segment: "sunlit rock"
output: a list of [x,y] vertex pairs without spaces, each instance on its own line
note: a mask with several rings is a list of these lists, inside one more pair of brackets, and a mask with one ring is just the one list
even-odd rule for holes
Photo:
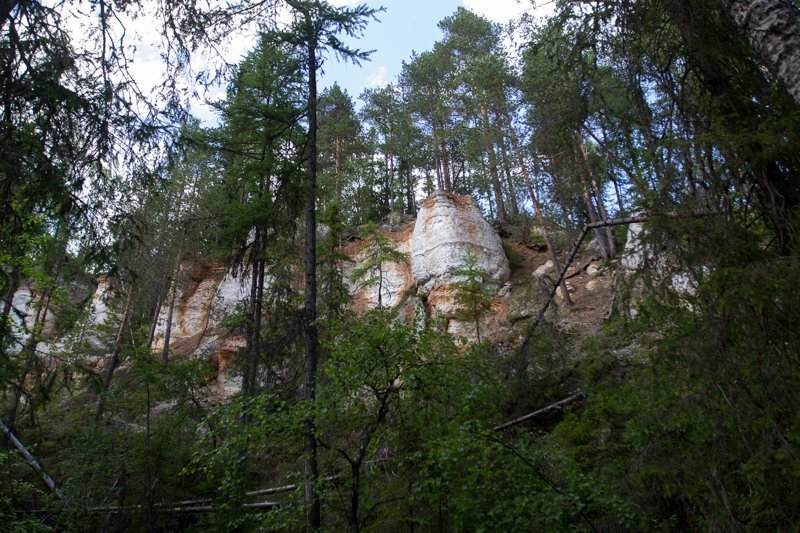
[[470,255],[476,259],[476,268],[485,273],[485,282],[489,285],[494,285],[496,290],[509,279],[510,267],[499,237],[493,228],[485,221],[479,208],[471,197],[455,195],[439,191],[422,203],[411,240],[411,270],[420,294],[428,297],[429,305],[442,316],[452,317],[457,308],[454,302],[452,284],[460,279],[456,271],[464,268]]
[[384,261],[381,265],[381,273],[376,268],[364,273],[362,277],[355,278],[354,273],[365,265],[369,259],[370,250],[362,240],[344,247],[343,252],[351,259],[342,265],[342,272],[344,281],[353,300],[351,306],[355,312],[362,313],[379,305],[378,291],[380,290],[380,303],[385,308],[394,308],[401,304],[415,282],[409,261],[411,249],[411,236],[414,227],[413,223],[396,231],[387,229],[383,233],[392,243],[392,247],[406,256],[405,260],[395,262],[391,261]]

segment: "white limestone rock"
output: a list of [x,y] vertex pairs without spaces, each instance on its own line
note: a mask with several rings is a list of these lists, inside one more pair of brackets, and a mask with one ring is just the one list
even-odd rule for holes
[[[575,293],[575,288],[573,284],[569,281],[564,281],[565,285],[567,289],[568,293],[572,294]],[[557,298],[562,299],[564,298],[561,290],[557,290],[555,294]]]
[[439,191],[422,203],[411,240],[411,269],[420,294],[427,295],[437,288],[448,285],[457,280],[456,270],[462,268],[470,254],[477,259],[477,268],[487,273],[487,282],[500,286],[508,280],[510,273],[509,263],[498,235],[484,219],[476,203],[471,197],[455,195]]
[[534,272],[534,276],[539,277],[547,276],[546,275],[551,272],[555,273],[555,269],[553,261],[548,259],[545,263],[539,266]]
[[630,272],[638,270],[644,267],[646,258],[646,248],[640,237],[644,227],[642,223],[633,223],[628,225],[627,239],[620,262],[621,266],[626,270]]
[[[177,292],[173,313],[170,337],[170,349],[178,355],[188,355],[205,356],[219,351],[228,340],[224,337],[227,332],[220,326],[224,319],[235,311],[237,305],[249,296],[249,277],[245,273],[236,278],[226,267],[214,265],[187,273],[190,278],[188,282],[184,282]],[[153,348],[156,352],[163,349],[170,303],[168,299],[162,303],[155,334]]]
[[[678,265],[673,254],[666,250],[658,250],[644,242],[643,236],[645,231],[643,223],[634,223],[629,225],[627,241],[620,262],[624,270],[629,274],[646,272],[658,282],[669,288],[678,296],[685,299],[684,305],[691,306],[691,300],[697,293],[700,280],[712,272],[714,266],[704,265],[690,272]],[[630,313],[635,316],[635,310]]]
[[[343,265],[343,278],[350,294],[353,298],[353,306],[358,313],[377,307],[378,303],[378,293],[380,289],[380,303],[385,308],[394,308],[399,305],[415,282],[408,259],[395,262],[388,261],[381,264],[382,276],[378,275],[377,269],[366,273],[359,279],[354,279],[353,274],[357,269],[362,268],[368,257],[369,249],[361,247],[358,242],[354,247],[346,247],[344,251],[353,260]],[[384,234],[391,240],[394,249],[410,258],[411,244],[411,227],[398,231],[385,230]]]

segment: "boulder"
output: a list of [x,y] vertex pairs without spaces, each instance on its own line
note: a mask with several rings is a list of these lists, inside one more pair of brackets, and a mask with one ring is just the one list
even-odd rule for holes
[[534,276],[538,277],[542,277],[546,275],[551,271],[555,273],[555,269],[553,261],[548,259],[545,263],[539,266],[534,272]]
[[499,288],[509,279],[510,267],[499,236],[484,219],[478,206],[471,197],[454,195],[443,191],[438,191],[422,203],[411,240],[411,270],[420,295],[433,297],[428,299],[431,306],[444,316],[451,317],[456,310],[452,300],[451,284],[460,279],[456,271],[463,268],[470,254],[476,259],[476,268],[486,273],[484,281]]

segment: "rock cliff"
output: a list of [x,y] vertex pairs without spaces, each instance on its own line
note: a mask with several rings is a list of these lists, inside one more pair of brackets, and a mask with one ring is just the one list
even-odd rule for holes
[[[454,318],[457,310],[452,283],[458,280],[456,273],[470,255],[476,258],[478,268],[486,273],[486,283],[497,293],[509,279],[510,267],[499,236],[484,219],[473,198],[438,192],[423,202],[416,221],[399,227],[383,227],[382,232],[391,242],[393,249],[404,254],[406,260],[386,261],[381,264],[381,282],[366,283],[353,278],[352,274],[366,263],[370,250],[360,241],[344,246],[343,251],[351,259],[341,267],[352,298],[352,309],[359,314],[377,306],[379,290],[383,307],[398,308],[403,317],[419,316],[422,309],[428,317],[441,321],[448,330],[471,339],[474,334],[470,325],[460,323]],[[249,276],[234,277],[222,264],[210,265],[186,265],[181,275],[185,280],[178,290],[171,322],[170,352],[181,357],[202,357],[217,367],[223,392],[238,390],[239,382],[227,375],[233,355],[244,346],[244,339],[225,328],[221,321],[249,296]],[[159,314],[153,348],[157,353],[163,349],[170,303],[165,301]]]
[[[342,273],[351,295],[351,308],[358,315],[378,306],[379,297],[383,307],[396,309],[403,320],[423,320],[468,341],[475,341],[477,329],[475,321],[464,321],[456,297],[460,271],[471,257],[484,285],[492,297],[488,311],[478,319],[481,338],[500,346],[514,346],[521,342],[525,326],[544,302],[555,273],[545,251],[522,240],[508,240],[506,247],[514,257],[513,270],[499,236],[485,220],[473,199],[440,191],[424,201],[415,222],[381,227],[381,234],[398,254],[380,265],[380,282],[375,282],[374,272],[359,277],[352,274],[370,264],[372,251],[368,242],[359,240],[343,245],[342,250],[349,260],[342,263]],[[242,382],[231,369],[236,355],[246,344],[242,334],[224,323],[249,296],[249,274],[241,271],[235,276],[225,264],[193,261],[183,265],[178,275],[174,304],[170,318],[170,297],[163,303],[158,316],[152,348],[155,354],[163,350],[169,320],[171,357],[202,358],[216,369],[211,386],[223,397],[239,391]],[[613,270],[595,259],[588,248],[570,270],[568,286],[576,305],[569,314],[558,300],[553,318],[563,330],[586,331],[599,327],[607,313],[613,287]],[[113,290],[112,281],[101,277],[95,286],[84,288],[87,314],[79,326],[66,334],[59,333],[55,314],[45,324],[47,341],[36,347],[41,351],[71,352],[88,354],[87,362],[102,362],[109,349],[109,340],[98,333],[105,322],[112,328],[119,318],[108,309]],[[31,327],[36,304],[30,301],[31,288],[21,287],[14,299],[18,328]]]

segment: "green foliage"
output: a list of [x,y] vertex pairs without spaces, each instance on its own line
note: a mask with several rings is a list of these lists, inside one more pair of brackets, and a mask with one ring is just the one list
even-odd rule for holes
[[380,309],[383,305],[383,294],[386,288],[385,283],[385,263],[398,263],[407,261],[408,254],[396,250],[390,238],[384,234],[376,224],[368,222],[361,230],[365,247],[362,253],[364,258],[362,265],[354,269],[350,277],[351,282],[360,282],[361,286],[366,287],[377,286],[377,304]]
[[723,529],[742,527],[750,529],[784,529],[797,519],[792,503],[800,486],[797,467],[798,426],[793,390],[798,385],[797,340],[793,333],[800,323],[797,292],[799,268],[793,259],[761,259],[738,266],[717,268],[701,291],[699,309],[690,310],[654,302],[642,307],[638,331],[661,332],[640,349],[650,354],[646,366],[632,365],[610,380],[608,366],[590,397],[585,411],[569,416],[553,433],[568,466],[588,475],[634,509],[641,520],[646,516],[655,523],[640,522],[640,527]]
[[[411,520],[417,521],[430,511],[426,507],[435,496],[420,494],[431,480],[422,470],[428,447],[436,447],[467,421],[483,420],[500,391],[488,379],[486,361],[475,353],[459,354],[452,339],[432,329],[422,329],[420,324],[407,324],[399,320],[394,313],[377,309],[358,320],[342,323],[330,348],[331,356],[325,366],[326,386],[321,389],[317,404],[317,425],[320,442],[329,453],[323,459],[343,473],[339,485],[328,489],[330,505],[351,525],[358,523],[361,528],[371,520],[373,528],[380,529]],[[352,506],[339,507],[337,501],[351,501],[354,495],[359,499],[361,512],[354,518]],[[385,471],[405,471],[397,482],[386,478]],[[365,510],[380,508],[381,512],[374,517]]]
[[488,275],[486,271],[478,268],[477,259],[473,254],[469,254],[466,258],[463,266],[453,271],[454,275],[460,278],[452,284],[455,291],[455,302],[459,307],[457,318],[474,322],[475,326],[477,341],[481,343],[480,328],[480,319],[485,312],[489,310],[494,292],[493,288],[487,279]]
[[30,466],[26,464],[16,450],[5,450],[0,453],[0,466],[6,474],[0,484],[0,530],[4,533],[24,533],[31,532],[36,533],[54,531],[52,527],[47,526],[36,516],[23,510],[25,504],[34,501],[42,507],[54,504],[49,495],[30,481],[25,480],[26,475],[30,470]]

